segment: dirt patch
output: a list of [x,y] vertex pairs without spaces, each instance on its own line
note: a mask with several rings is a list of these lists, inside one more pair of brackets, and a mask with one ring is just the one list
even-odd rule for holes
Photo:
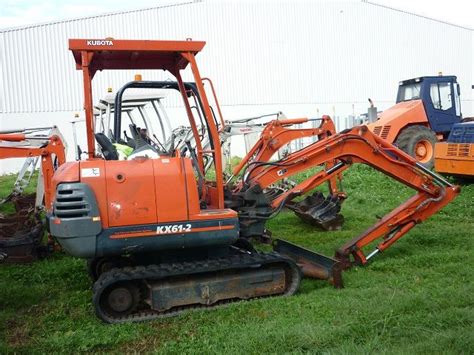
[[31,341],[31,337],[30,330],[28,324],[13,319],[7,321],[6,328],[6,340],[8,345],[13,348],[16,348],[24,346]]

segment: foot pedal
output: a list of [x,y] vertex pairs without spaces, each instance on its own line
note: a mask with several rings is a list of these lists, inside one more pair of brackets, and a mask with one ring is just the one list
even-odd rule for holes
[[300,268],[304,276],[311,278],[327,280],[337,288],[343,288],[342,271],[342,265],[339,261],[296,245],[287,241],[276,239],[274,245],[274,250],[280,254],[289,258],[296,262],[296,263]]
[[329,231],[341,229],[345,218],[339,213],[341,209],[341,201],[336,195],[330,195],[326,197],[320,192],[316,192],[308,196],[299,202],[293,202],[291,201],[286,204],[286,207],[292,210],[300,218],[307,223]]

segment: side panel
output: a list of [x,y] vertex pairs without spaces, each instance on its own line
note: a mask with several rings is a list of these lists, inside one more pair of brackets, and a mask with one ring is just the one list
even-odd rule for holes
[[104,230],[97,236],[97,248],[95,252],[95,256],[111,255],[121,255],[125,253],[144,253],[177,249],[201,247],[220,246],[231,244],[237,240],[239,233],[239,223],[237,218],[230,218],[226,219],[218,219],[198,221],[189,221],[159,224],[125,227],[116,227]]
[[186,186],[184,168],[182,164],[185,158],[162,158],[152,160],[154,173],[155,190],[156,198],[156,207],[158,218],[158,222],[163,223],[163,222],[180,221],[189,219],[188,210],[188,197],[186,191]]
[[451,143],[443,142],[435,144],[435,170],[439,173],[468,176],[474,176],[474,143]]
[[185,173],[186,188],[188,200],[188,210],[189,216],[192,220],[192,216],[201,212],[200,208],[200,204],[197,185],[196,178],[194,174],[194,170],[190,159],[183,159],[183,162]]
[[89,185],[94,193],[97,203],[103,228],[107,228],[109,226],[107,202],[107,196],[105,172],[105,161],[101,159],[86,161],[81,161],[79,164],[79,171],[81,182]]
[[139,225],[156,223],[157,219],[156,201],[155,194],[155,183],[152,159],[135,159],[128,161],[105,161],[107,198],[109,221],[111,227],[116,226]]

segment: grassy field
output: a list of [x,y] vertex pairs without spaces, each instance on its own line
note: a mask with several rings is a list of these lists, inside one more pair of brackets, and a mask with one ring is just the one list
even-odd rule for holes
[[[345,288],[338,291],[323,281],[305,280],[296,296],[285,298],[271,298],[237,303],[216,310],[191,312],[177,317],[137,324],[105,325],[96,318],[91,307],[91,283],[86,273],[85,262],[59,253],[46,260],[23,266],[0,266],[0,353],[107,352],[214,353],[327,353],[342,354],[365,353],[447,354],[474,353],[474,276],[474,185],[464,185],[461,195],[442,211],[414,229],[385,253],[376,256],[368,266],[353,269],[344,273]],[[345,174],[344,186],[349,196],[342,209],[347,222],[341,232],[320,232],[304,224],[290,212],[283,212],[268,224],[274,235],[331,255],[337,247],[375,222],[378,218],[411,195],[409,190],[366,167],[356,167]],[[1,192],[5,193],[7,182],[14,181],[9,177],[0,179]]]

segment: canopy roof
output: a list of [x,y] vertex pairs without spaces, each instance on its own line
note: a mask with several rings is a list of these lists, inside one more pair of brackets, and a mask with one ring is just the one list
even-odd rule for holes
[[201,51],[205,44],[205,41],[174,41],[152,40],[116,40],[111,38],[109,39],[69,39],[69,48],[72,52],[75,60],[77,69],[82,69],[82,52],[86,52],[92,56],[89,68],[94,71],[108,69],[162,69],[167,70],[175,68],[183,69],[187,66],[188,62],[180,53],[189,53],[196,54]]
[[[160,100],[166,98],[166,95],[163,91],[158,93],[125,93],[122,98],[122,104],[141,102],[145,104],[150,101],[155,100]],[[114,105],[115,101],[116,93],[109,93],[99,101],[110,105]]]

